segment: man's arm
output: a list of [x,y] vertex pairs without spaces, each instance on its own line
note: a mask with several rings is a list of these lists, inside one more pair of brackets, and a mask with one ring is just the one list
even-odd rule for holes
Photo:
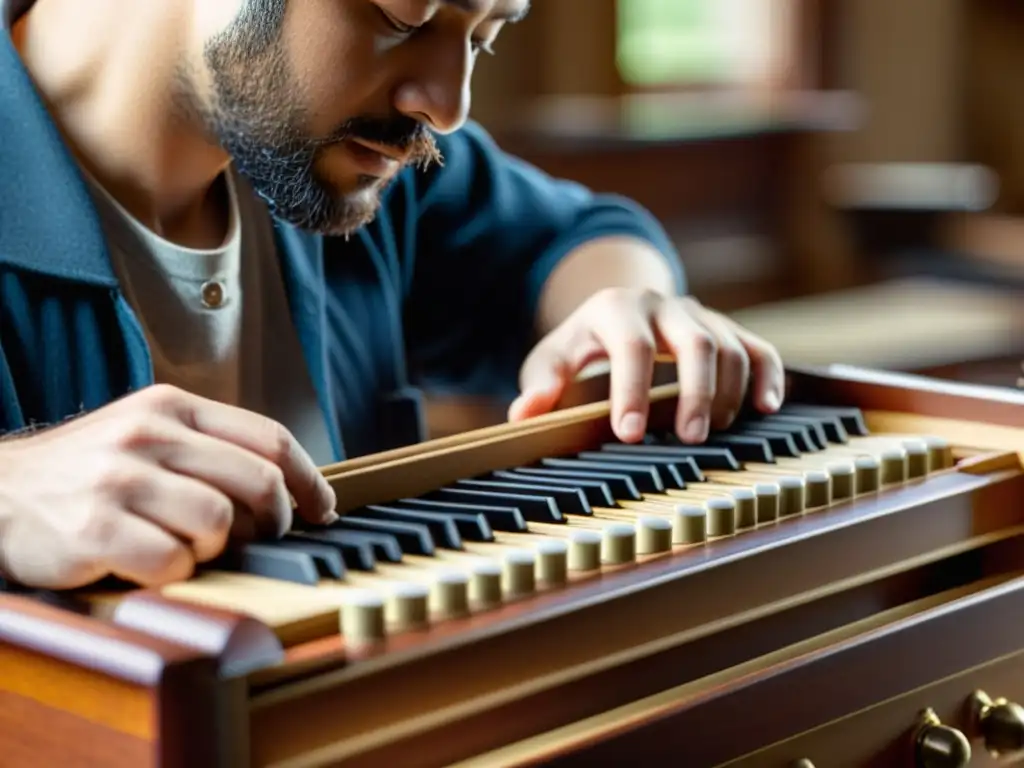
[[597,194],[573,182],[556,179],[501,150],[480,126],[471,123],[455,134],[438,139],[445,161],[442,167],[405,176],[406,189],[394,190],[389,208],[405,207],[405,221],[415,220],[415,228],[399,233],[406,238],[406,276],[405,331],[411,373],[416,382],[432,391],[511,399],[518,394],[520,365],[536,343],[598,289],[612,285],[646,287],[677,295],[685,291],[684,271],[672,244],[657,220],[636,203],[615,195]]
[[666,258],[651,242],[631,236],[604,236],[582,244],[566,255],[554,269],[546,282],[540,298],[537,320],[540,335],[545,336],[553,331],[584,303],[600,291],[610,288],[630,288],[650,291],[665,296],[677,295],[680,287],[677,273]]
[[605,357],[610,363],[612,424],[620,440],[641,440],[647,427],[648,397],[657,353],[675,358],[681,390],[675,432],[686,442],[703,442],[711,429],[728,427],[742,406],[750,383],[755,407],[770,413],[782,403],[783,373],[779,356],[770,345],[686,295],[681,263],[665,233],[651,215],[633,202],[615,196],[595,194],[576,184],[556,180],[501,152],[479,127],[472,125],[441,142],[447,164],[425,178],[413,177],[418,186],[414,266],[407,272],[406,333],[412,378],[428,389],[515,399],[508,414],[513,420],[533,416],[553,409],[573,377],[590,362]]

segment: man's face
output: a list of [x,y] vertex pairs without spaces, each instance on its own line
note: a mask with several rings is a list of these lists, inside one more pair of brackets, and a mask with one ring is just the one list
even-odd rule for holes
[[203,121],[208,132],[233,158],[236,165],[278,217],[302,228],[326,234],[346,234],[369,222],[375,216],[383,189],[404,165],[441,162],[432,134],[455,131],[465,120],[469,109],[469,81],[477,55],[491,48],[503,24],[526,13],[528,0],[194,0],[201,61],[182,62],[181,73],[183,104]]

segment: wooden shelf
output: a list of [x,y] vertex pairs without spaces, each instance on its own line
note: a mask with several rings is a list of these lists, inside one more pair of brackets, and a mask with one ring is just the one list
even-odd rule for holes
[[863,106],[855,95],[844,92],[810,92],[758,93],[715,91],[686,93],[634,94],[615,97],[563,96],[538,99],[517,115],[494,121],[491,129],[501,141],[537,151],[552,150],[575,153],[717,141],[786,132],[854,131],[864,120]]
[[934,369],[979,361],[1024,357],[1024,304],[1019,291],[993,289],[933,278],[907,278],[748,308],[731,314],[736,321],[775,344],[788,365],[822,365],[840,363],[884,369],[908,371]]

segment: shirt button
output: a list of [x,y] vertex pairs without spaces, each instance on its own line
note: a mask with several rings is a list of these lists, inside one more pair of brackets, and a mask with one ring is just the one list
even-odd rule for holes
[[224,301],[225,295],[224,285],[217,281],[208,281],[201,286],[201,296],[203,305],[208,308],[215,309],[221,307]]

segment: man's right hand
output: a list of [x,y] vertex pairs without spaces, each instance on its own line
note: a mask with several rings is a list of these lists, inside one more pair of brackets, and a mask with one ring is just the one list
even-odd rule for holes
[[197,563],[211,560],[223,550],[229,537],[280,536],[292,526],[292,495],[299,515],[312,524],[326,524],[336,519],[334,493],[311,459],[284,426],[257,414],[201,398],[168,386],[158,385],[133,394],[93,412],[37,434],[0,441],[0,574],[16,582],[38,588],[63,589],[86,585],[110,574],[146,586],[187,579]]

